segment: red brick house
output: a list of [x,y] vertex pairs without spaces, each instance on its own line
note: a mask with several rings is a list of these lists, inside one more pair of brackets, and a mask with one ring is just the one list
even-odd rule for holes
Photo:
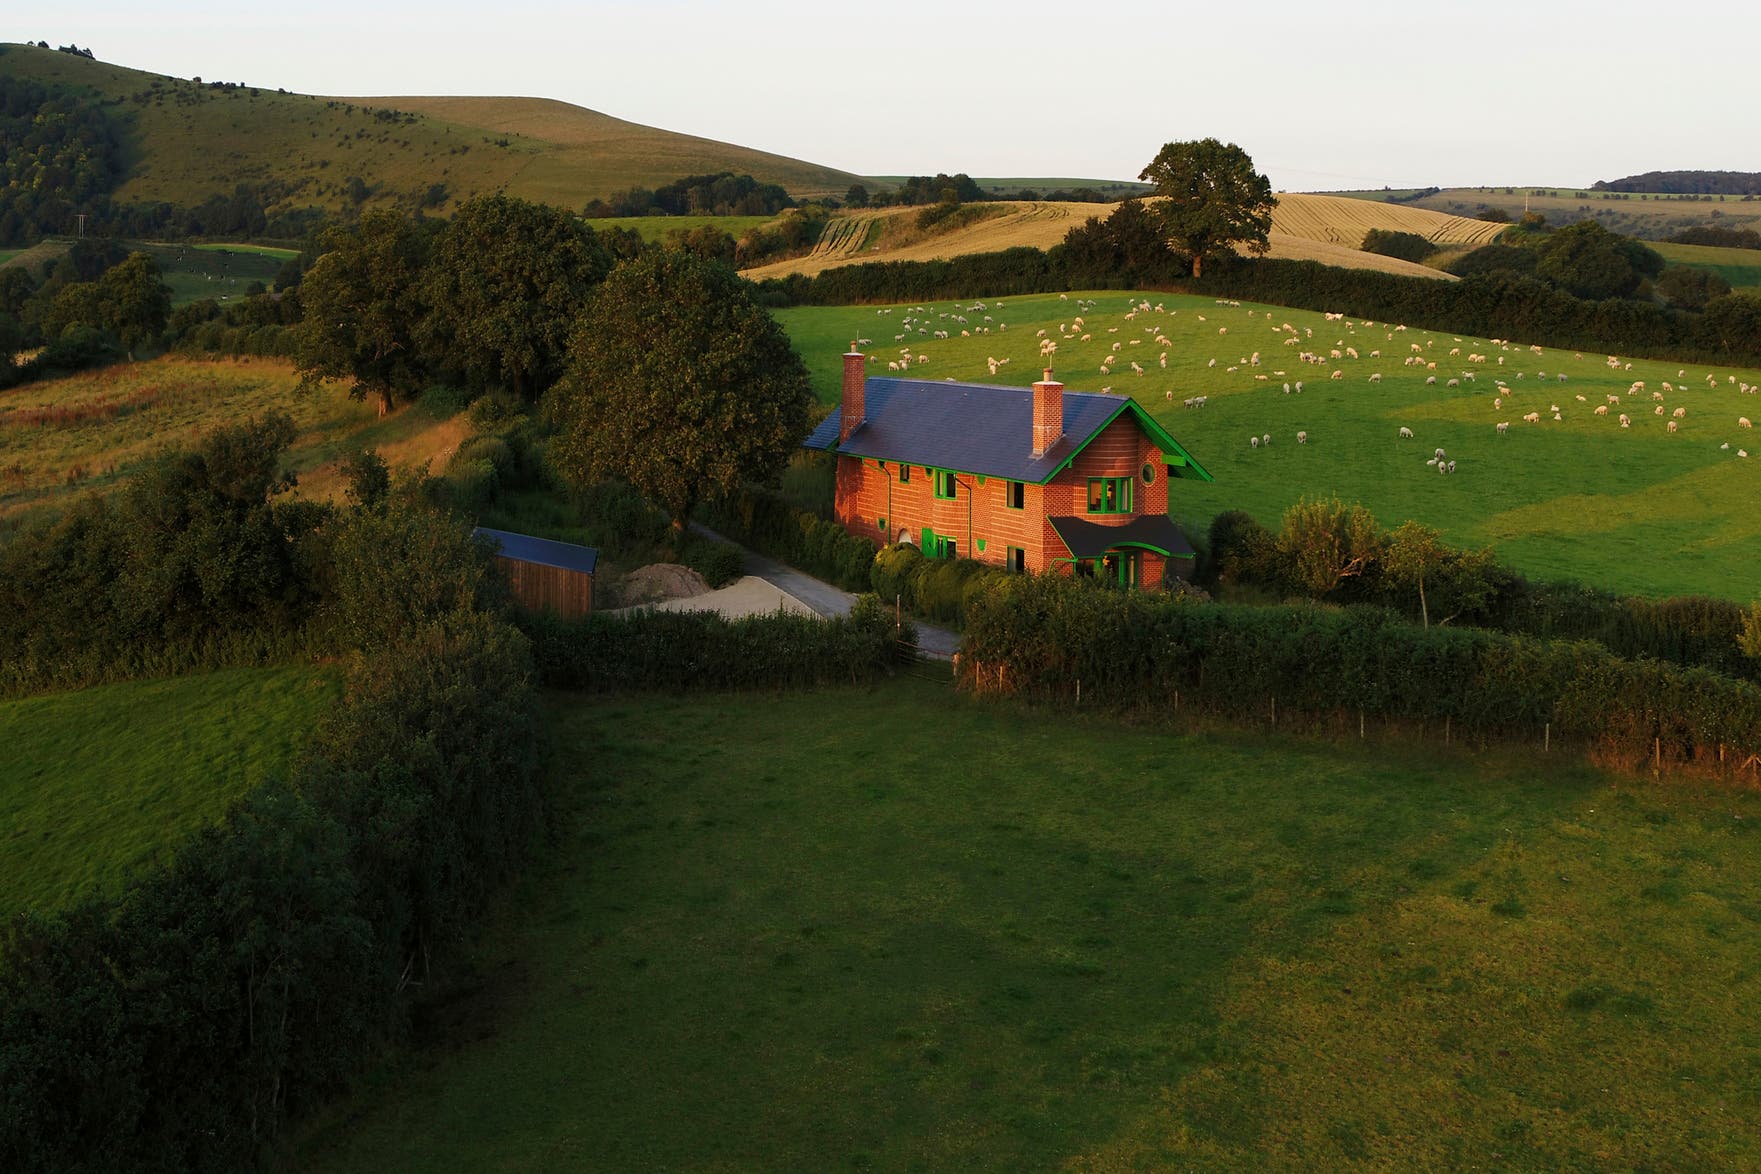
[[911,542],[931,557],[967,557],[1021,571],[1056,569],[1097,574],[1126,586],[1161,584],[1166,576],[1189,577],[1195,552],[1168,515],[1168,482],[1175,478],[1213,478],[1129,396],[1065,391],[1050,370],[1030,389],[956,382],[867,377],[862,353],[845,354],[841,404],[804,442],[804,447],[837,454],[835,516],[850,532],[882,543]]

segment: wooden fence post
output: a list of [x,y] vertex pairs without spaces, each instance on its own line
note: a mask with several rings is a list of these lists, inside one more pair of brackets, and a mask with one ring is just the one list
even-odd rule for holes
[[1544,752],[1550,752],[1550,722],[1545,724],[1544,737]]

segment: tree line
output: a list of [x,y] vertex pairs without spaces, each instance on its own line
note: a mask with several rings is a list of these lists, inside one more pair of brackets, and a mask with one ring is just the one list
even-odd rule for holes
[[698,215],[703,216],[744,216],[773,215],[796,204],[785,189],[778,184],[761,184],[751,176],[725,172],[687,176],[652,190],[638,186],[587,202],[581,214],[588,218],[607,218]]
[[1670,171],[1653,171],[1613,180],[1598,180],[1592,186],[1592,190],[1635,193],[1700,194],[1748,196],[1761,195],[1761,172],[1745,172],[1718,170],[1674,170]]

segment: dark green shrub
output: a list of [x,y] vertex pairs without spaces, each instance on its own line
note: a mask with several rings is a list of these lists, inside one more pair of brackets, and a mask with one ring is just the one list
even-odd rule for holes
[[1361,245],[1362,251],[1388,256],[1420,264],[1437,251],[1437,246],[1427,238],[1415,233],[1377,229],[1371,229],[1366,232]]
[[685,542],[679,561],[701,574],[712,588],[723,587],[743,574],[744,554],[738,546],[693,535]]

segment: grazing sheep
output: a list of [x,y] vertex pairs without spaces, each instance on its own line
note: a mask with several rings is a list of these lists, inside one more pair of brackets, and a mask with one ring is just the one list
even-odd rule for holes
[[1623,413],[1618,416],[1620,427],[1624,429],[1630,427],[1631,422],[1628,415]]
[[1453,459],[1447,462],[1447,472],[1453,474],[1456,470],[1456,463]]
[[1594,415],[1606,417],[1608,410],[1608,405],[1605,404],[1597,406],[1594,410]]
[[1255,449],[1259,448],[1261,442],[1259,436],[1250,436],[1250,446]]
[[1445,457],[1446,453],[1443,448],[1440,447],[1434,450],[1434,455],[1437,459],[1441,459]]
[[1272,442],[1272,438],[1271,434],[1264,434],[1262,437],[1262,444],[1269,446]]
[[1525,422],[1538,424],[1540,419],[1539,412],[1530,412],[1521,418]]
[[1672,416],[1677,419],[1685,418],[1686,412],[1685,406],[1684,408],[1679,406],[1673,410]]
[[1398,433],[1399,438],[1406,439],[1410,439],[1414,438],[1414,434],[1410,428],[1411,427],[1401,426]]
[[1666,422],[1666,431],[1669,433],[1676,433],[1678,430],[1678,421],[1674,419],[1671,419]]
[[1457,378],[1451,378],[1446,381],[1445,386],[1449,388],[1458,388],[1460,385],[1460,380]]
[[1335,380],[1343,380],[1343,372],[1339,370],[1334,370],[1330,376],[1330,379]]
[[1499,434],[1503,434],[1507,432],[1509,427],[1509,421],[1501,421],[1496,424],[1496,432]]
[[1380,373],[1375,373],[1369,376],[1369,382],[1379,384],[1381,380],[1381,376]]
[[1428,376],[1425,382],[1427,386],[1435,386],[1437,382],[1436,376]]
[[1300,380],[1295,382],[1294,387],[1295,393],[1300,394],[1303,390],[1303,384]]
[[1296,434],[1297,443],[1302,444],[1306,444],[1308,437],[1307,431],[1298,431]]
[[1657,405],[1654,409],[1654,414],[1661,416],[1665,414],[1665,408],[1661,405]]
[[1740,428],[1751,428],[1752,424],[1749,418],[1745,417],[1739,417],[1736,425]]

